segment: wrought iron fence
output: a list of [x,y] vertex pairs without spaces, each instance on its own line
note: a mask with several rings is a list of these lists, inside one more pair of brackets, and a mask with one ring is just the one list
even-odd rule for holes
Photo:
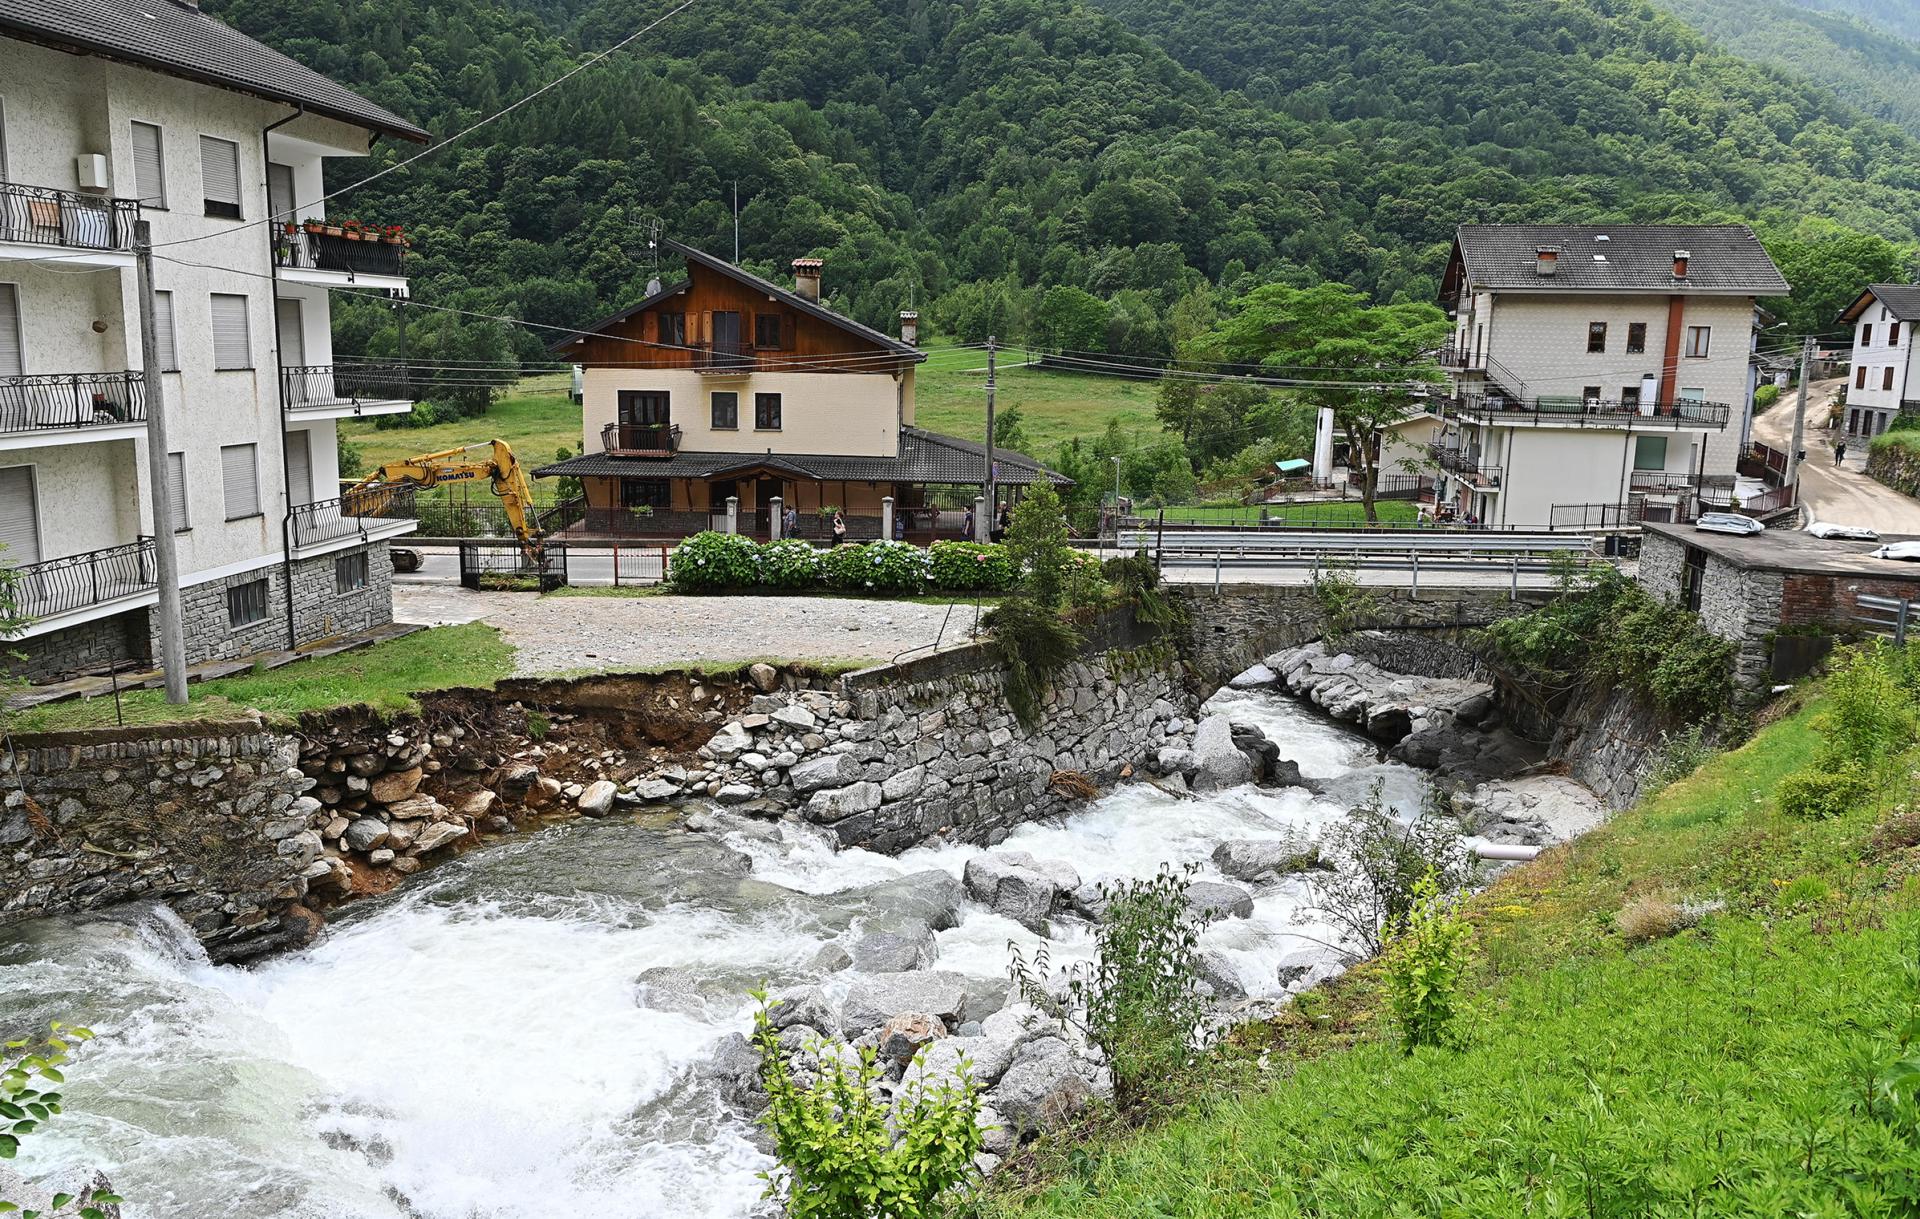
[[283,400],[290,411],[308,408],[351,406],[357,410],[364,404],[379,401],[414,400],[417,389],[407,368],[397,364],[355,364],[349,365],[295,366],[281,369]]
[[370,523],[385,520],[409,520],[417,518],[414,489],[410,487],[376,486],[350,492],[340,497],[295,506],[291,513],[292,539],[295,547],[310,546],[357,535],[365,539]]
[[682,430],[677,425],[658,424],[610,423],[603,427],[601,435],[604,451],[670,454],[678,449]]
[[1576,396],[1519,398],[1491,395],[1469,396],[1451,400],[1448,409],[1467,414],[1584,426],[1618,427],[1626,423],[1638,426],[1720,428],[1727,425],[1731,412],[1725,403],[1683,401],[1667,404],[1628,402],[1606,399],[1587,399]]
[[512,588],[522,584],[543,592],[567,585],[567,547],[558,543],[548,543],[533,556],[515,542],[463,541],[459,544],[460,582],[463,587],[476,590],[487,588]]
[[0,434],[145,422],[146,413],[144,376],[134,372],[109,372],[0,377]]
[[107,250],[130,250],[140,205],[137,200],[104,198],[46,187],[0,182],[0,241],[71,248]]
[[407,245],[379,238],[358,239],[294,226],[284,226],[276,231],[273,246],[276,265],[285,268],[342,272],[350,274],[370,274],[400,277],[406,274]]
[[134,542],[26,565],[13,569],[14,593],[20,615],[40,619],[153,590],[156,586],[152,538],[142,537]]

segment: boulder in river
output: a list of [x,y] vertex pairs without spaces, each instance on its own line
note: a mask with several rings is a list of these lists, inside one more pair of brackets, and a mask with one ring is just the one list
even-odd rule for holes
[[878,1050],[880,1057],[905,1066],[920,1052],[921,1048],[948,1035],[946,1025],[939,1019],[925,1012],[903,1012],[890,1017],[878,1030]]
[[894,973],[925,969],[933,964],[936,953],[935,941],[930,927],[922,923],[916,932],[875,931],[864,935],[853,944],[850,952],[852,967],[864,973]]
[[924,1012],[937,1017],[946,1025],[955,1026],[965,1019],[968,978],[958,973],[928,970],[909,972],[857,976],[848,989],[842,1007],[840,1030],[849,1039],[858,1038],[878,1028],[894,1015],[905,1012]]
[[577,801],[577,808],[584,815],[591,817],[604,817],[612,808],[615,797],[619,789],[617,785],[609,780],[596,780],[585,787]]
[[1079,877],[1069,865],[1056,861],[1040,861],[1023,852],[989,852],[968,860],[963,871],[968,894],[996,913],[1009,918],[1042,935],[1047,933],[1049,916],[1063,892],[1069,893],[1079,885]]
[[1223,873],[1238,880],[1251,882],[1275,876],[1325,868],[1315,845],[1292,839],[1277,838],[1228,841],[1220,843],[1212,853],[1212,863]]
[[767,1007],[769,1019],[775,1029],[784,1030],[800,1026],[816,1030],[831,1030],[837,1022],[831,1005],[822,989],[816,986],[798,986],[773,993],[769,997]]
[[1258,663],[1234,677],[1227,683],[1230,688],[1239,690],[1264,688],[1275,685],[1279,680],[1279,675],[1265,663]]
[[1073,1119],[1098,1097],[1097,1082],[1102,1073],[1092,1064],[1080,1059],[1061,1037],[1041,1037],[1021,1047],[994,1091],[994,1106],[1016,1129],[1043,1131],[1053,1129]]
[[1186,902],[1189,910],[1209,922],[1225,918],[1248,918],[1253,914],[1253,902],[1250,894],[1237,886],[1218,882],[1193,881],[1186,888]]
[[735,1032],[722,1039],[705,1068],[705,1073],[714,1080],[724,1100],[730,1105],[746,1114],[753,1115],[764,1111],[769,1103],[761,1076],[761,1061],[759,1053],[743,1035]]
[[1194,735],[1192,747],[1194,772],[1189,779],[1190,787],[1197,793],[1214,792],[1252,782],[1253,766],[1246,754],[1235,744],[1229,719],[1222,715],[1210,715],[1201,721]]

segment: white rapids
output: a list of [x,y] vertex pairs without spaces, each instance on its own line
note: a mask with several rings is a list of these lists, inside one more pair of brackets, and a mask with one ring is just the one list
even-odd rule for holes
[[[857,935],[861,917],[835,904],[834,893],[932,867],[958,874],[980,847],[932,845],[894,857],[838,850],[800,826],[729,833],[725,845],[753,859],[746,877],[716,864],[727,853],[710,837],[622,822],[576,822],[482,849],[422,877],[402,893],[349,907],[314,946],[243,969],[212,967],[180,921],[157,907],[23,924],[0,936],[0,1029],[14,1031],[55,1018],[91,1025],[98,1035],[71,1070],[70,1111],[28,1142],[15,1166],[37,1178],[70,1181],[81,1168],[102,1167],[129,1201],[128,1219],[492,1219],[587,1216],[641,1219],[732,1219],[757,1213],[767,1161],[696,1069],[725,1034],[746,1030],[750,987],[804,981],[821,946]],[[1279,695],[1224,692],[1236,718],[1257,723],[1308,776],[1333,781],[1329,796],[1248,787],[1188,800],[1143,783],[1122,787],[1069,819],[1020,826],[1004,846],[1072,862],[1086,880],[1148,876],[1165,864],[1197,864],[1201,878],[1220,879],[1209,858],[1223,840],[1321,832],[1376,785],[1398,810],[1417,808],[1426,779],[1406,766],[1379,762],[1372,743]],[[1310,919],[1302,880],[1255,886],[1255,916],[1210,926],[1202,942],[1227,956],[1252,996],[1278,995],[1281,962],[1334,933]],[[1004,979],[1011,942],[1031,951],[1040,937],[969,902],[957,926],[938,935],[938,968]],[[706,1006],[692,1014],[640,1007],[634,977],[659,965],[696,969]],[[1092,949],[1086,924],[1056,919],[1050,950],[1057,964],[1084,958]]]

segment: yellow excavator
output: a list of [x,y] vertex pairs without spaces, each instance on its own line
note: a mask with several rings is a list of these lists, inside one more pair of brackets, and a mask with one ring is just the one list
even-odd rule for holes
[[[444,451],[407,458],[381,466],[344,493],[343,500],[355,506],[355,515],[378,515],[401,487],[427,489],[446,483],[489,479],[493,493],[501,499],[507,521],[530,564],[540,566],[544,545],[532,516],[533,491],[509,444],[498,439]],[[405,573],[419,570],[422,560],[418,551],[395,546],[390,549],[394,570]]]

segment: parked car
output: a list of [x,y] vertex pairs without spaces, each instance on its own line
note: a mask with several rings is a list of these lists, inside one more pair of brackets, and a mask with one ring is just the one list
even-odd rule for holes
[[1889,544],[1878,548],[1870,553],[1870,557],[1904,561],[1920,561],[1920,542],[1910,541]]
[[1869,541],[1879,541],[1878,532],[1868,527],[1816,521],[1807,525],[1805,531],[1814,536],[1825,539]]
[[1733,513],[1705,513],[1700,516],[1695,523],[1696,530],[1739,535],[1749,535],[1763,532],[1765,527],[1758,521],[1752,518]]

